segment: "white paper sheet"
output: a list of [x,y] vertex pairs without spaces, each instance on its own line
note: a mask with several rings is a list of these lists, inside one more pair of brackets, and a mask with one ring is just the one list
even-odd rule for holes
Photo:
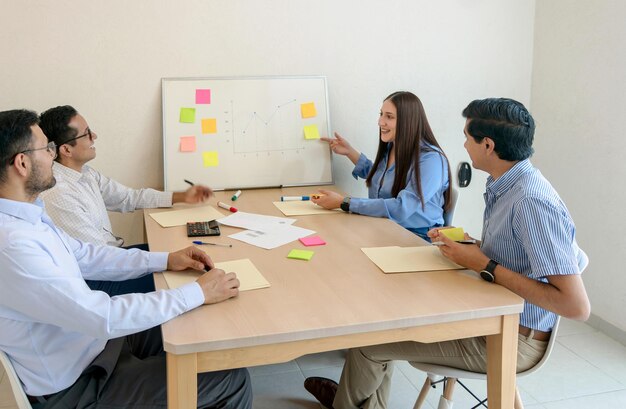
[[291,219],[257,214],[242,212],[240,211],[216,220],[221,224],[227,225],[229,226],[266,232],[276,227],[288,226],[294,223],[297,219]]
[[248,230],[230,235],[229,237],[240,241],[266,249],[273,249],[301,238],[315,233],[315,231],[295,226],[285,225],[280,226],[275,226],[271,229],[265,231],[257,230]]

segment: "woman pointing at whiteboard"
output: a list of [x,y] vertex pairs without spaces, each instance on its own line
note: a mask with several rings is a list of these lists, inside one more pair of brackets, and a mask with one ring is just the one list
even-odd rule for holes
[[379,145],[375,160],[373,162],[352,147],[346,139],[335,133],[335,138],[321,138],[330,145],[334,153],[346,156],[356,165],[352,173],[356,179],[364,178],[368,189],[368,198],[345,197],[333,191],[319,190],[324,195],[317,198],[312,198],[313,202],[327,209],[341,208],[345,211],[369,216],[389,218],[414,233],[427,240],[426,234],[429,229],[443,225],[443,213],[448,204],[450,195],[450,175],[449,164],[430,127],[422,104],[418,97],[409,92],[401,91],[390,95],[383,101],[378,122],[379,128]]

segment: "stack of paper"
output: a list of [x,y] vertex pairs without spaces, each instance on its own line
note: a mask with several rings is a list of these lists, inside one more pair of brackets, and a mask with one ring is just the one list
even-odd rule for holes
[[219,223],[231,226],[249,229],[245,231],[229,235],[231,238],[266,249],[272,249],[310,235],[316,232],[315,231],[294,226],[295,219],[291,219],[269,216],[241,212],[237,212],[229,216],[217,220]]
[[[244,291],[262,288],[270,287],[269,283],[258,270],[249,258],[225,262],[215,263],[215,267],[223,270],[227,273],[231,272],[235,272],[240,282],[240,286],[239,291]],[[197,280],[202,273],[194,271],[185,272],[175,272],[165,271],[164,276],[168,284],[169,288],[177,288],[181,286]]]
[[386,247],[362,248],[362,251],[385,273],[391,273],[414,272],[443,270],[460,269],[464,268],[446,258],[442,255],[437,247],[433,246],[405,247],[392,246]]

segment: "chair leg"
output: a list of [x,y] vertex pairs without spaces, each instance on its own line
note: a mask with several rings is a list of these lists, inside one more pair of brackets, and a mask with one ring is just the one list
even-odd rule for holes
[[447,400],[452,400],[452,397],[457,379],[455,378],[447,378],[447,382],[445,384],[443,395]]
[[413,409],[420,409],[422,406],[427,396],[431,386],[431,381],[429,377],[427,376],[423,386],[420,392],[416,401]]
[[523,403],[519,392],[519,388],[516,387],[516,392],[515,396],[514,409],[524,409]]

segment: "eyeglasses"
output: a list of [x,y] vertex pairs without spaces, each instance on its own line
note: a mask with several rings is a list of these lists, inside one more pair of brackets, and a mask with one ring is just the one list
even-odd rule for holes
[[57,156],[57,149],[56,151],[57,145],[53,142],[49,142],[45,147],[39,148],[28,149],[17,153],[12,157],[9,163],[12,166],[15,161],[17,155],[40,150],[44,150],[44,149],[50,154],[51,154],[54,160]]
[[59,144],[58,146],[69,143],[70,142],[84,137],[87,136],[89,137],[90,141],[93,141],[93,136],[92,132],[88,126],[85,133],[81,135],[71,138]]

